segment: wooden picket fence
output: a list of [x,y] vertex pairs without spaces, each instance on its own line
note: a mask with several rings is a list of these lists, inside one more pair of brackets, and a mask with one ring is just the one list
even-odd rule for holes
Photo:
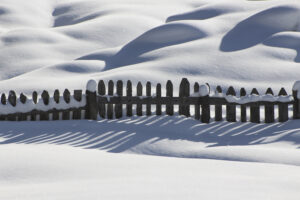
[[[52,107],[48,110],[35,108],[27,112],[18,112],[6,114],[1,114],[1,105],[0,108],[0,120],[20,121],[27,120],[50,120],[89,119],[96,120],[98,117],[110,119],[123,117],[125,115],[129,117],[135,115],[140,116],[145,115],[149,116],[153,114],[152,107],[155,106],[155,115],[174,115],[174,106],[178,106],[178,114],[190,117],[190,109],[194,109],[194,118],[204,123],[208,123],[213,120],[218,121],[223,121],[223,111],[222,107],[226,106],[225,119],[229,122],[237,122],[237,106],[240,106],[240,121],[245,122],[249,121],[255,123],[260,123],[260,108],[264,108],[264,123],[270,123],[275,122],[275,111],[278,110],[278,122],[284,122],[289,120],[289,106],[292,106],[294,119],[300,119],[300,102],[297,96],[297,91],[292,91],[292,98],[288,101],[268,101],[264,100],[245,103],[232,102],[228,101],[226,97],[230,96],[232,97],[236,96],[236,92],[233,87],[229,87],[225,94],[220,86],[216,87],[215,94],[224,94],[222,95],[212,95],[212,92],[204,96],[194,95],[199,93],[200,84],[196,82],[193,86],[194,94],[190,94],[191,86],[187,79],[183,78],[179,87],[179,96],[173,95],[173,85],[171,81],[167,81],[166,88],[166,94],[162,96],[162,88],[160,83],[154,85],[155,89],[153,94],[151,82],[147,82],[145,86],[145,96],[143,93],[143,85],[139,81],[136,87],[136,96],[133,95],[133,85],[131,81],[127,81],[125,88],[122,80],[115,82],[110,80],[106,86],[104,80],[99,80],[97,90],[87,90],[83,96],[82,90],[75,90],[72,96],[66,88],[61,98],[58,90],[56,90],[51,98],[48,92],[44,91],[41,95],[41,101],[38,102],[38,94],[34,91],[31,99],[33,107],[41,102],[46,106],[50,104]],[[1,97],[2,106],[11,106],[16,107],[18,103],[26,105],[27,97],[23,94],[17,99],[15,92],[11,91],[7,100],[4,93]],[[277,96],[274,96],[272,89],[268,88],[266,92],[269,96],[280,97],[288,97],[287,93],[283,87]],[[241,87],[239,97],[247,96],[245,89]],[[260,96],[255,87],[250,94]],[[214,106],[214,119],[211,119],[211,107]],[[67,108],[58,108],[62,102]],[[69,103],[74,102],[80,103],[76,106]],[[163,112],[162,106],[165,106],[165,112]],[[124,88],[127,94],[123,95]],[[247,107],[251,109],[247,113]]]

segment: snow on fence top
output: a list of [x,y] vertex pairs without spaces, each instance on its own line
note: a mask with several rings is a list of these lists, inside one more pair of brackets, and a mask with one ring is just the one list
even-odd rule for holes
[[[151,82],[147,82],[144,89],[140,81],[136,87],[136,96],[133,95],[133,84],[128,80],[125,87],[120,80],[115,83],[111,80],[106,84],[102,79],[98,83],[94,80],[88,81],[85,94],[83,96],[81,90],[75,90],[72,96],[67,88],[61,97],[57,89],[51,98],[47,91],[44,91],[39,98],[37,93],[33,91],[32,98],[28,98],[22,93],[18,99],[14,91],[10,91],[7,100],[5,94],[2,94],[0,108],[0,120],[34,120],[83,119],[97,119],[98,117],[111,119],[114,118],[119,118],[123,116],[123,108],[126,104],[126,116],[131,117],[134,113],[138,116],[147,115],[152,115],[151,105],[156,105],[155,115],[162,115],[165,107],[165,115],[174,115],[174,105],[178,105],[180,115],[191,116],[190,109],[194,109],[194,115],[195,119],[206,123],[210,123],[212,113],[210,108],[214,105],[214,121],[223,121],[222,106],[226,106],[225,119],[230,122],[237,122],[237,114],[240,115],[240,122],[246,122],[250,117],[250,122],[261,123],[260,114],[260,109],[263,107],[265,115],[264,122],[269,123],[276,121],[274,112],[278,111],[278,121],[283,122],[289,120],[288,110],[288,106],[293,107],[293,119],[300,119],[300,113],[299,88],[300,82],[296,82],[293,88],[292,95],[288,95],[283,87],[277,95],[274,95],[272,88],[268,88],[265,94],[259,94],[255,87],[249,95],[244,88],[241,88],[238,96],[236,91],[233,87],[229,87],[224,94],[222,86],[217,86],[215,91],[212,92],[208,84],[204,84],[200,85],[196,82],[193,86],[193,91],[192,95],[189,81],[184,77],[180,83],[178,96],[173,95],[173,84],[169,80],[166,85],[166,94],[162,95],[162,87],[160,83],[156,84],[153,89]],[[240,106],[240,110],[238,114],[236,106]],[[250,107],[250,113],[247,112],[247,107]],[[142,108],[145,104],[145,109]]]

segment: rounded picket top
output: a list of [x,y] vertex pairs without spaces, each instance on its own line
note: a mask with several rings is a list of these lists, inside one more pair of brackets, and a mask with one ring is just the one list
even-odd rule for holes
[[6,105],[7,101],[6,100],[6,95],[3,93],[1,96],[1,103],[4,105]]
[[42,98],[45,105],[48,105],[49,103],[49,95],[48,91],[44,90],[41,95]]
[[58,89],[57,88],[54,92],[54,93],[53,97],[55,102],[58,104],[60,99],[60,93]]
[[283,88],[281,88],[278,95],[281,96],[287,96],[287,93],[285,89]]
[[100,80],[98,83],[98,94],[101,95],[105,95],[106,91],[106,89],[105,84],[103,80]]
[[32,94],[32,99],[35,105],[36,103],[37,105],[38,94],[35,90]]
[[63,95],[64,100],[66,103],[70,103],[70,91],[67,89],[65,89]]
[[181,97],[186,97],[190,96],[190,84],[187,78],[183,78],[180,84],[179,95]]
[[11,91],[13,90],[9,91],[8,102],[9,100],[9,102],[12,106],[16,106],[16,95],[15,91]]
[[257,89],[255,88],[253,88],[251,92],[251,95],[256,94],[254,95],[259,95],[259,93]]
[[96,92],[97,82],[94,80],[92,79],[88,81],[86,86],[86,90],[92,92]]
[[171,81],[172,80],[168,80],[166,84],[166,96],[171,97],[173,96],[173,85]]
[[265,94],[267,94],[274,95],[274,94],[271,88],[269,88],[267,89]]
[[216,88],[216,93],[222,93],[222,88],[219,84]]
[[227,91],[226,94],[226,95],[230,95],[235,96],[236,94],[236,93],[233,87],[231,86],[230,86]]
[[129,79],[127,82],[126,89],[126,95],[128,96],[132,96],[132,83]]
[[108,95],[111,95],[111,97],[114,93],[114,84],[113,80],[109,80],[108,85]]
[[20,102],[24,104],[26,103],[27,99],[27,98],[22,92],[20,95]]
[[116,91],[118,96],[122,96],[123,94],[123,81],[122,80],[118,80],[116,86]]
[[240,91],[240,96],[246,96],[247,93],[246,92],[245,88],[241,88]]
[[137,96],[142,96],[143,91],[143,87],[141,83],[142,82],[138,82],[137,87]]

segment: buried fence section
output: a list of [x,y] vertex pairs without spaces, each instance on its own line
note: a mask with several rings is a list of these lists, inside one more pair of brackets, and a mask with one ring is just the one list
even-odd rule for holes
[[[274,95],[272,89],[268,88],[264,94],[260,94],[254,87],[249,95],[243,87],[239,91],[239,95],[237,95],[235,90],[231,85],[227,90],[225,95],[220,85],[216,87],[214,94],[210,94],[210,89],[208,84],[200,85],[197,81],[193,86],[193,90],[194,94],[190,94],[190,84],[188,79],[184,78],[179,85],[178,92],[178,96],[174,96],[173,84],[170,80],[165,84],[166,92],[164,96],[162,94],[162,86],[160,83],[154,84],[148,81],[145,85],[145,94],[143,94],[143,86],[140,81],[133,90],[133,83],[129,80],[124,87],[123,81],[119,80],[115,84],[113,80],[108,81],[107,88],[104,81],[100,80],[98,84],[93,80],[88,82],[85,96],[83,96],[82,90],[74,90],[73,95],[67,88],[62,92],[55,90],[52,97],[45,89],[40,95],[34,91],[30,99],[23,93],[17,96],[15,91],[9,91],[9,95],[1,94],[0,113],[0,120],[18,121],[33,120],[59,120],[82,119],[82,111],[85,111],[84,119],[89,119],[96,120],[98,116],[109,119],[120,118],[124,115],[123,110],[123,105],[126,105],[126,116],[133,116],[133,104],[135,107],[137,116],[143,116],[143,105],[145,105],[145,113],[148,117],[153,114],[158,115],[162,115],[162,105],[166,108],[165,115],[174,115],[174,105],[178,105],[179,110],[179,114],[188,117],[191,115],[190,108],[194,108],[194,115],[195,119],[208,124],[211,120],[211,106],[214,106],[215,121],[219,121],[223,120],[222,113],[222,107],[226,106],[225,120],[229,122],[237,122],[237,106],[240,106],[240,121],[245,122],[249,121],[255,123],[262,123],[260,113],[264,110],[264,123],[271,123],[275,121],[275,111],[278,112],[278,122],[286,122],[289,118],[289,105],[292,106],[294,119],[300,119],[300,104],[298,92],[299,88],[293,88],[292,96],[288,94],[284,88],[279,91],[278,95]],[[246,112],[248,107],[251,112]],[[123,94],[123,90],[126,90],[126,94]],[[152,108],[156,109],[152,114]],[[132,93],[136,93],[135,97]]]

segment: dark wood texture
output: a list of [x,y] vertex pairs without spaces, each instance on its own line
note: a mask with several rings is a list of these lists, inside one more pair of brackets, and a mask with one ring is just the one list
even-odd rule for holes
[[[236,105],[234,103],[230,103],[226,105],[226,120],[229,122],[236,122]],[[236,93],[233,87],[231,86],[230,86],[227,91],[226,95],[229,95],[236,96]]]
[[[106,93],[106,89],[105,84],[103,80],[100,80],[98,84],[98,93],[100,96],[104,96]],[[105,104],[101,103],[99,103],[98,105],[99,109],[98,107],[99,111],[99,114],[101,118],[105,118],[106,116],[106,108]]]
[[[246,109],[247,109],[246,105],[242,104],[241,103],[240,109],[241,107],[241,122],[247,122],[247,116]],[[241,88],[240,91],[240,97],[242,97],[246,96],[246,92],[245,88]]]
[[300,119],[300,101],[297,97],[298,93],[297,91],[292,91],[293,96],[294,100],[293,107],[293,119]]
[[[41,95],[41,97],[43,101],[44,105],[48,106],[46,105],[48,105],[50,100],[49,101],[50,97],[48,91],[44,90]],[[45,111],[41,111],[39,112],[40,116],[40,120],[42,121],[47,120],[49,120],[49,112]]]
[[[123,96],[123,84],[122,80],[118,80],[117,82],[116,89],[117,96],[119,97]],[[123,114],[122,115],[123,109],[122,103],[118,103],[120,104],[116,104],[115,107],[115,114],[116,118],[121,118]]]
[[[142,82],[138,82],[137,87],[137,96],[140,98],[142,98],[143,92],[143,87],[141,83]],[[142,108],[142,103],[140,102],[138,102],[136,108],[136,112],[137,116],[141,116],[143,115]],[[147,103],[146,101],[145,103]]]
[[[82,100],[82,90],[74,90],[74,100],[78,102],[81,102]],[[80,109],[76,109],[73,111],[72,118],[72,119],[77,120],[81,119],[81,111]]]
[[184,116],[189,117],[190,115],[190,105],[185,103],[187,101],[187,97],[191,96],[190,95],[190,85],[189,81],[185,78],[183,78],[180,84],[179,93],[180,100],[179,107],[179,114],[182,115],[186,115]]
[[[133,115],[132,108],[132,104],[129,100],[126,104],[126,114],[129,118],[130,117]],[[132,83],[129,79],[127,82],[126,91],[127,98],[128,97],[132,97]]]
[[[147,97],[151,97],[151,82],[148,81],[146,84],[146,95]],[[151,104],[152,103],[148,102],[146,104],[146,115],[149,116],[151,115]]]
[[[195,111],[195,116],[194,116],[196,120],[200,120],[200,103],[197,103],[197,105],[196,103],[194,107]],[[194,85],[194,93],[198,93],[199,91],[199,87],[200,87],[198,82],[197,81]]]
[[[265,107],[265,123],[273,123],[275,121],[274,112],[274,105],[270,104],[267,104],[263,107]],[[265,94],[267,95],[271,95],[274,96],[274,94],[271,88],[269,88],[267,89]]]
[[[260,123],[260,109],[259,105],[251,105],[250,108],[250,122],[255,123]],[[259,95],[259,94],[256,88],[253,88],[251,92],[251,95]]]
[[[109,119],[113,119],[113,105],[112,103],[108,103],[107,106],[107,118]],[[108,94],[111,98],[113,96],[114,92],[114,83],[111,79],[108,83]]]
[[[215,121],[221,121],[222,119],[222,104],[216,104],[215,107]],[[218,94],[222,94],[222,90],[221,86],[217,86],[216,89],[215,93],[216,92]]]
[[[55,103],[58,104],[60,103],[60,93],[58,89],[57,88],[54,92],[53,97]],[[52,114],[52,120],[59,120],[59,112],[55,109],[53,113]]]
[[[284,104],[280,102],[278,105],[279,117],[278,121],[280,122],[284,122],[288,120],[288,105],[286,104]],[[278,96],[287,96],[287,93],[284,88],[280,88],[282,89],[280,90]]]
[[156,105],[156,115],[161,115],[162,113],[162,104],[160,103],[161,93],[161,85],[159,82],[156,86],[156,96],[158,100],[157,104]]
[[[172,98],[173,96],[173,85],[171,81],[169,80],[168,79],[166,86],[166,97]],[[171,101],[170,100],[169,104],[166,105],[166,114],[172,116],[174,113],[174,107]]]
[[[70,102],[70,97],[71,99],[70,95],[70,91],[67,89],[65,89],[63,93],[63,98],[66,104],[69,104]],[[68,110],[66,110],[62,112],[62,120],[69,120],[70,118],[70,111]]]

